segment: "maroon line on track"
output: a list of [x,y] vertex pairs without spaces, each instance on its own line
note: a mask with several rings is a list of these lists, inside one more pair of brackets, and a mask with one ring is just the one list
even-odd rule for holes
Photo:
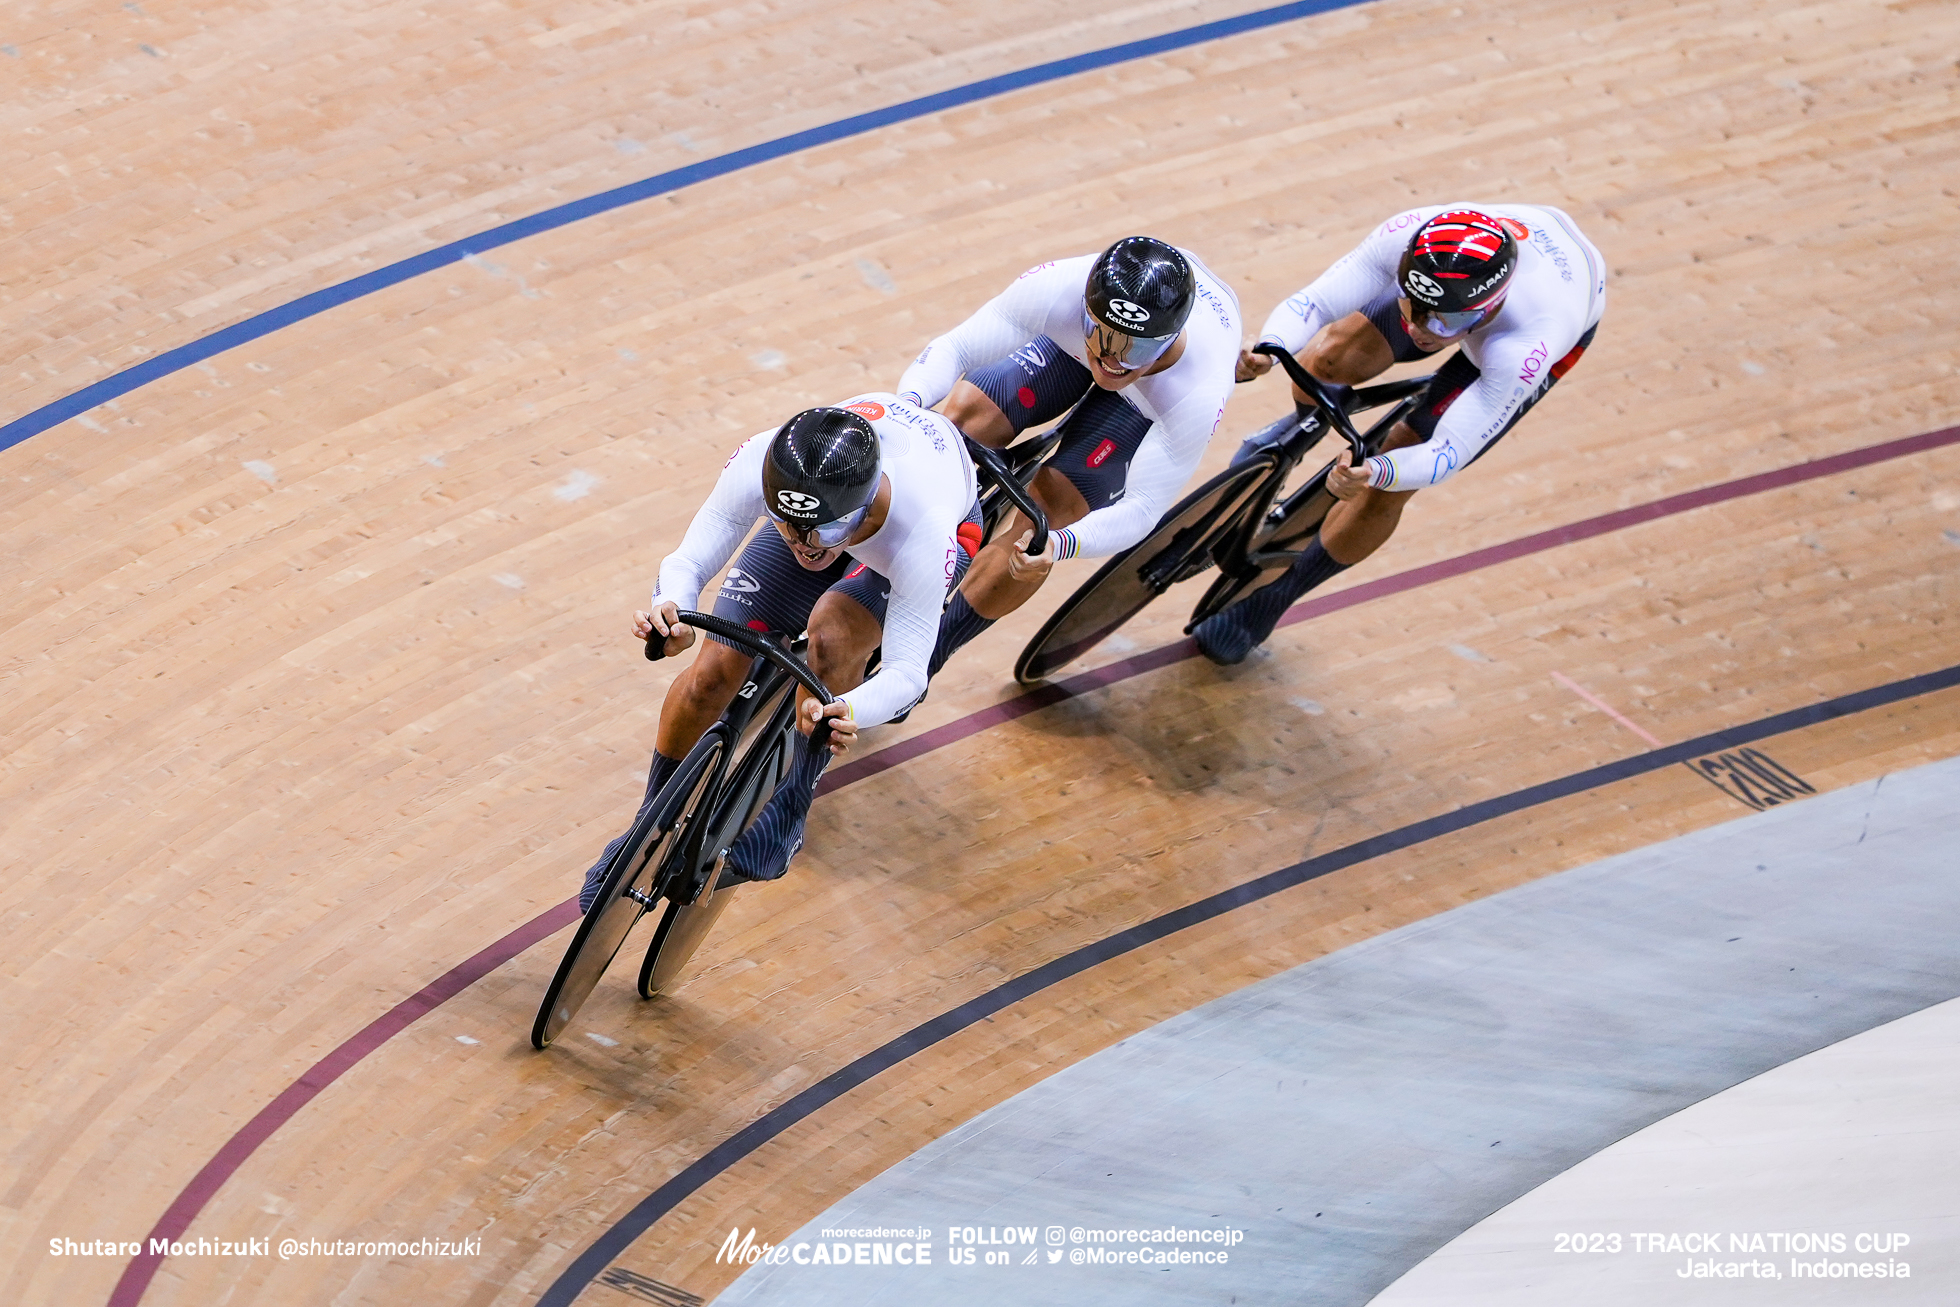
[[[1883,443],[1695,490],[1563,526],[1367,582],[1294,605],[1278,624],[1282,627],[1567,544],[1578,542],[1672,515],[1960,442],[1960,426]],[[859,759],[830,769],[818,790],[820,796],[988,729],[1100,688],[1198,656],[1195,640],[1186,639],[1033,689]]]
[[328,1086],[425,1013],[431,1011],[524,950],[578,919],[576,897],[546,911],[467,959],[362,1029],[312,1066],[232,1136],[181,1192],[144,1241],[145,1251],[130,1261],[109,1300],[110,1307],[135,1307],[162,1262],[162,1254],[147,1252],[151,1240],[180,1240],[192,1220],[257,1147]]
[[[184,1188],[143,1242],[146,1250],[130,1261],[108,1302],[108,1307],[136,1307],[162,1262],[162,1254],[148,1253],[149,1240],[178,1241],[211,1198],[267,1138],[328,1086],[420,1017],[578,918],[575,896],[515,929],[379,1017],[319,1061],[234,1134]],[[1700,508],[1960,442],[1960,427],[1949,427],[1722,483],[1588,519],[1378,579],[1295,605],[1279,624],[1288,625],[1494,565]],[[833,791],[999,725],[1100,688],[1197,656],[1196,642],[1188,638],[1029,691],[831,770],[817,793]]]

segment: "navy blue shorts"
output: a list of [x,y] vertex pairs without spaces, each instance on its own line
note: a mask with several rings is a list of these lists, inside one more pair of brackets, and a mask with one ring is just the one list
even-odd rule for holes
[[[750,629],[788,636],[801,635],[819,598],[833,590],[859,603],[882,627],[887,611],[891,582],[880,573],[843,555],[822,570],[808,570],[798,563],[790,547],[773,527],[765,525],[741,552],[721,584],[712,611],[717,616],[747,625]],[[973,530],[960,529],[960,548],[955,551],[955,574],[947,587],[950,594],[971,563],[971,550],[977,547],[982,521],[977,504],[970,509],[966,521]]]
[[1088,369],[1064,352],[1051,338],[1041,337],[1027,343],[1002,360],[970,374],[966,379],[982,391],[1004,414],[1016,434],[1066,415],[1060,426],[1061,442],[1045,464],[1062,473],[1083,497],[1091,512],[1122,499],[1129,465],[1152,423],[1120,394],[1096,387]]

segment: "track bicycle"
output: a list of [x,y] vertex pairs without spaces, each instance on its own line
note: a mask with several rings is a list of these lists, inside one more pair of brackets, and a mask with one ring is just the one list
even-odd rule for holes
[[[723,638],[753,657],[748,675],[729,707],[695,744],[642,812],[609,862],[598,893],[576,929],[533,1022],[532,1043],[546,1049],[577,1014],[641,917],[659,908],[661,915],[638,975],[637,990],[644,1000],[666,991],[698,949],[732,895],[717,884],[728,850],[761,812],[791,768],[796,724],[796,691],[799,686],[826,704],[836,698],[806,664],[807,636],[787,641],[708,613],[683,610],[680,623]],[[967,440],[984,489],[983,512],[991,505],[990,530],[1015,506],[1035,524],[1034,553],[1045,547],[1047,519],[1025,489],[1024,477],[994,451]],[[649,661],[664,657],[665,638],[654,632],[644,646]],[[827,718],[812,731],[811,748],[827,748],[831,731]]]
[[[1349,444],[1356,464],[1376,452],[1392,426],[1413,411],[1433,376],[1426,375],[1352,389],[1324,386],[1283,348],[1263,343],[1253,348],[1272,357],[1314,405],[1303,414],[1290,414],[1256,432],[1246,443],[1256,448],[1173,505],[1143,541],[1112,556],[1049,617],[1016,661],[1015,678],[1026,685],[1040,682],[1102,641],[1170,587],[1216,566],[1220,573],[1198,602],[1183,630],[1187,635],[1202,621],[1277,579],[1311,542],[1336,499],[1325,487],[1332,460],[1282,499],[1286,478],[1331,428]],[[1356,431],[1349,414],[1392,405],[1365,433]]]
[[[797,688],[801,687],[826,704],[835,698],[804,662],[805,639],[788,642],[709,613],[680,611],[680,623],[723,638],[753,657],[748,676],[730,706],[689,751],[651,803],[647,804],[608,865],[597,896],[581,920],[541,1003],[532,1031],[533,1046],[545,1049],[575,1016],[642,916],[666,904],[639,973],[638,988],[643,999],[660,992],[689,960],[730,895],[716,892],[720,869],[729,848],[757,816],[791,768]],[[664,638],[655,633],[645,646],[649,661],[663,657]],[[827,718],[812,733],[812,747],[826,747],[830,732]]]

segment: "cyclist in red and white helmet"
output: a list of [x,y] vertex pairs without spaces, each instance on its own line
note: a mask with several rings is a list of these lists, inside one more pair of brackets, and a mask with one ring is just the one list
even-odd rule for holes
[[[1550,206],[1451,204],[1414,209],[1391,217],[1319,278],[1272,311],[1259,342],[1282,345],[1322,382],[1340,388],[1366,383],[1391,366],[1460,347],[1444,362],[1413,413],[1390,430],[1379,453],[1355,467],[1344,449],[1326,484],[1337,499],[1317,536],[1283,577],[1204,622],[1193,632],[1203,653],[1222,665],[1239,662],[1273,630],[1284,610],[1313,587],[1368,557],[1391,537],[1410,494],[1443,481],[1488,451],[1578,360],[1592,341],[1605,306],[1605,261],[1568,215]],[[1237,379],[1250,380],[1273,367],[1271,358],[1246,350],[1238,360]]]

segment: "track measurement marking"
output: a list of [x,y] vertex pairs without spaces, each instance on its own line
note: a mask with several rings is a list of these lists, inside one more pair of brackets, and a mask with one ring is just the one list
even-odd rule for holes
[[1605,701],[1559,671],[1553,671],[1551,675],[1553,679],[1608,715],[1614,721],[1652,746],[1658,748],[1663,742],[1626,717]]

